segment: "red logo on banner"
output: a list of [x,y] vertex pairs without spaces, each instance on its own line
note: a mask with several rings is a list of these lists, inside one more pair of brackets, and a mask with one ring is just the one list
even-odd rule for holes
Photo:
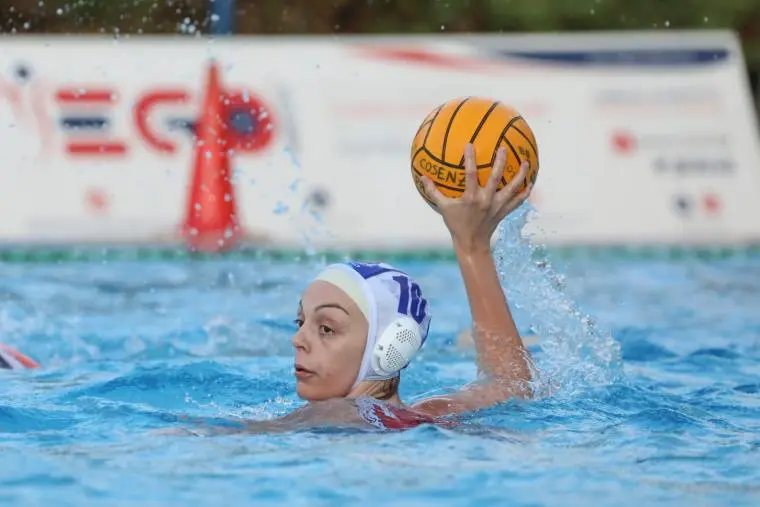
[[56,100],[62,113],[61,124],[67,136],[66,150],[69,154],[81,156],[116,155],[124,155],[128,149],[124,140],[116,139],[110,134],[112,119],[110,113],[112,108],[118,101],[117,93],[114,89],[89,87],[61,88],[56,92]]
[[103,214],[107,212],[110,205],[110,200],[108,195],[104,190],[96,188],[90,188],[85,195],[85,203],[92,212],[98,214]]
[[[224,113],[230,145],[239,154],[251,154],[260,152],[270,147],[275,135],[275,123],[272,110],[262,97],[250,91],[242,90],[228,90],[225,95],[224,106]],[[137,101],[133,111],[134,122],[141,137],[148,146],[161,153],[174,154],[178,148],[178,143],[166,135],[168,131],[181,129],[194,136],[197,126],[198,120],[178,117],[171,117],[166,120],[166,126],[151,121],[151,115],[162,107],[183,106],[192,101],[189,91],[178,89],[151,90],[142,95]]]
[[705,208],[708,213],[715,214],[719,213],[721,211],[722,205],[720,198],[714,194],[708,194],[703,197],[703,203]]
[[681,194],[674,196],[674,204],[677,212],[683,216],[691,218],[697,213],[701,213],[713,216],[721,214],[723,207],[722,199],[717,195],[713,193],[708,193],[697,197],[686,194]]
[[241,153],[255,153],[269,146],[273,138],[275,124],[270,110],[261,97],[249,92],[237,92],[229,94],[226,98],[226,108],[228,131],[228,140],[234,150]]
[[612,147],[615,152],[625,155],[631,154],[637,148],[637,142],[635,136],[627,132],[619,131],[612,134]]
[[146,92],[142,97],[137,100],[133,110],[134,122],[138,132],[147,145],[157,151],[170,154],[175,152],[177,148],[176,143],[161,134],[163,129],[157,129],[150,121],[150,116],[154,109],[162,105],[183,105],[190,102],[190,94],[185,91],[173,89],[174,90],[157,90]]
[[[202,114],[200,101],[202,90],[191,91],[182,87],[166,87],[158,84],[140,92],[136,97],[122,98],[117,86],[94,83],[67,84],[59,88],[40,87],[38,78],[31,79],[32,71],[25,67],[23,82],[16,83],[0,79],[0,102],[8,101],[17,120],[23,118],[27,111],[32,111],[39,120],[37,127],[45,149],[52,142],[51,135],[63,136],[65,153],[73,157],[124,157],[137,147],[134,142],[139,138],[142,145],[155,152],[165,154],[176,154],[181,142],[176,133],[194,138],[198,120]],[[241,89],[224,90],[226,98],[224,115],[232,148],[239,154],[252,154],[259,153],[269,148],[276,137],[276,120],[274,112],[265,98],[251,90]],[[126,131],[118,132],[115,125],[116,107],[130,107],[131,124]],[[58,109],[51,115],[42,109],[51,101]],[[194,106],[196,110],[189,115],[181,110]]]

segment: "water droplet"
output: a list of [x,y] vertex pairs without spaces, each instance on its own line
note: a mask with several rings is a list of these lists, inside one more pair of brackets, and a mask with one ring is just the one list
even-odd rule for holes
[[233,201],[232,200],[232,195],[228,193],[225,193],[224,197],[224,201],[227,202]]
[[56,10],[56,14],[60,16],[63,15],[63,9],[59,8]]
[[664,23],[664,25],[667,29],[670,25],[670,22],[671,21],[667,20]]
[[298,154],[296,152],[290,145],[286,145],[284,148],[284,152],[289,155],[291,162],[296,168],[300,168],[301,167],[300,162],[298,158]]
[[273,210],[274,215],[282,215],[286,213],[289,209],[289,205],[288,207],[284,202],[280,201],[278,201]]
[[308,211],[309,214],[314,220],[317,224],[322,224],[323,222],[323,217],[321,213],[317,210],[313,208],[309,208]]

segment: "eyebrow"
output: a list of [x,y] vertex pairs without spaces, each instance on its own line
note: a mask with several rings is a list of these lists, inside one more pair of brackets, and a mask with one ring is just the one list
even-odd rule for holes
[[[348,310],[344,307],[337,303],[327,303],[316,306],[313,311],[317,311],[321,309],[328,308],[335,308],[340,310],[350,316]],[[298,311],[303,313],[303,306],[302,301],[299,301]]]
[[316,311],[325,308],[335,308],[340,310],[349,315],[349,313],[347,309],[337,303],[328,303],[317,306],[314,310]]

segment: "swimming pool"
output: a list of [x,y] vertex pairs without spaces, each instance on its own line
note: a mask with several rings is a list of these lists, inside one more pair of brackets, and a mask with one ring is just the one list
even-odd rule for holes
[[[45,370],[1,375],[0,384],[0,504],[7,505],[300,505],[479,505],[757,505],[760,490],[760,255],[739,253],[712,258],[652,256],[648,258],[579,255],[552,259],[559,276],[522,242],[500,248],[501,263],[520,327],[539,336],[543,348],[534,348],[550,396],[534,402],[510,403],[469,416],[458,430],[423,427],[400,433],[324,431],[274,435],[200,437],[159,435],[156,430],[192,426],[183,415],[214,421],[229,417],[269,418],[286,413],[301,402],[293,395],[289,338],[299,290],[317,268],[317,262],[264,259],[177,260],[78,262],[5,262],[0,281],[0,332],[4,340],[47,364]],[[468,309],[456,266],[451,261],[398,261],[425,285],[434,313],[433,332],[425,350],[405,374],[400,391],[407,400],[472,380],[476,373],[468,350],[457,345],[456,335],[468,325]]]

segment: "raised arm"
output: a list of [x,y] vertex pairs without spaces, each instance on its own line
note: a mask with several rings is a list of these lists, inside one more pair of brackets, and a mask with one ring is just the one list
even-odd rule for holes
[[414,408],[436,416],[484,408],[516,396],[524,397],[530,394],[528,383],[531,379],[530,356],[521,339],[499,280],[490,245],[491,237],[502,220],[524,202],[532,189],[529,185],[521,194],[516,191],[526,179],[528,165],[524,163],[511,183],[501,190],[496,190],[503,173],[506,155],[502,148],[497,155],[493,172],[485,186],[480,186],[477,178],[474,149],[468,144],[465,154],[466,190],[460,198],[452,199],[444,197],[429,180],[425,180],[425,191],[437,206],[452,236],[452,241],[466,290],[473,321],[473,337],[481,379],[452,395],[432,398],[418,403]]

